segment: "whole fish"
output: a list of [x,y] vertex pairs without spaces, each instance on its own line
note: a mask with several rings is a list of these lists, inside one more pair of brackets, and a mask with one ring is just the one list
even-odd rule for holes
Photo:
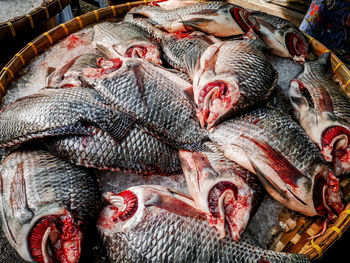
[[74,58],[68,62],[60,68],[51,73],[47,78],[47,86],[63,88],[68,87],[81,87],[86,86],[82,78],[82,70],[85,68],[98,68],[99,64],[98,63],[99,59],[103,57],[103,55],[96,52],[97,53],[92,53],[82,54]]
[[198,31],[186,33],[169,33],[156,27],[148,19],[140,17],[136,17],[132,14],[128,14],[123,20],[136,25],[140,27],[150,34],[153,38],[157,40],[162,48],[164,58],[168,63],[170,65],[176,69],[185,72],[187,71],[185,64],[187,59],[196,60],[201,57],[204,52],[210,45],[221,41],[212,36],[209,36],[203,33]]
[[140,28],[132,24],[125,22],[114,23],[109,21],[97,24],[94,27],[93,44],[106,55],[109,59],[120,57],[120,56],[138,58],[145,58],[157,64],[162,64],[159,48],[156,42],[144,31]]
[[272,54],[283,57],[290,58],[298,62],[304,62],[309,56],[309,49],[308,44],[305,37],[301,31],[291,22],[282,18],[278,17],[259,11],[255,11],[250,13],[256,20],[258,25],[252,29],[261,37],[261,38],[271,49]]
[[1,131],[0,140],[0,147],[9,147],[32,139],[53,136],[71,134],[90,135],[85,126],[93,124],[107,132],[117,141],[123,137],[133,125],[135,121],[133,117],[119,111],[105,104],[95,90],[87,88],[77,88],[73,87],[63,89],[47,88],[40,90],[38,93],[21,98],[4,108],[0,114],[0,127]]
[[90,135],[72,135],[48,138],[44,139],[43,141],[50,151],[50,152],[75,164],[105,170],[120,171],[118,170],[137,172],[137,173],[146,174],[154,173],[169,174],[177,172],[181,170],[180,162],[179,161],[177,151],[173,148],[167,145],[145,132],[139,127],[132,128],[129,132],[122,140],[118,142],[106,132],[94,126],[90,126],[86,128]]
[[107,192],[104,197],[112,204],[103,209],[98,219],[97,226],[102,235],[110,258],[112,262],[161,262],[169,260],[173,262],[215,262],[250,263],[269,262],[274,263],[309,262],[308,256],[304,255],[281,253],[260,249],[242,241],[238,242],[228,239],[220,239],[216,231],[208,225],[203,214],[195,208],[192,200],[183,194],[168,188],[150,185],[133,187],[118,194]]
[[194,100],[198,107],[197,111],[197,115],[203,127],[211,128],[229,117],[234,113],[238,112],[266,99],[270,95],[276,84],[278,78],[278,74],[266,57],[262,51],[257,49],[257,44],[256,40],[238,40],[236,41],[227,41],[212,45],[205,51],[196,67],[192,65],[188,66],[191,76],[193,76],[193,84]]
[[209,35],[213,35],[217,37],[226,37],[230,36],[241,35],[248,31],[250,27],[256,26],[256,22],[254,18],[249,15],[249,12],[242,8],[232,4],[216,1],[211,1],[209,2],[199,2],[195,4],[169,10],[165,10],[157,6],[141,6],[132,9],[129,13],[141,15],[149,18],[150,21],[157,26],[164,29],[169,32],[177,32],[188,31],[189,29],[201,31]]
[[293,107],[295,114],[301,125],[312,140],[319,146],[326,161],[331,162],[337,175],[345,174],[350,172],[350,99],[331,78],[331,77],[325,73],[329,62],[330,52],[322,54],[317,60],[305,63],[305,67],[303,72],[290,82],[289,97]]
[[115,108],[132,116],[137,120],[137,124],[146,129],[154,136],[176,148],[191,150],[201,149],[203,143],[207,138],[207,134],[200,126],[196,118],[193,104],[183,90],[191,88],[191,84],[170,72],[145,60],[128,58],[123,58],[119,69],[109,74],[100,74],[94,70],[86,72],[85,76],[92,81],[96,80],[95,88],[104,100],[111,104]]
[[100,200],[97,183],[93,175],[87,171],[59,159],[47,152],[40,150],[19,150],[10,154],[0,166],[0,180],[1,184],[0,201],[0,206],[2,217],[3,229],[10,243],[24,260],[34,262],[53,262],[57,261],[67,263],[78,262],[81,252],[81,247],[84,227],[96,216],[99,210]]
[[333,172],[326,164],[317,146],[311,141],[303,130],[288,116],[276,110],[267,108],[259,108],[227,121],[211,130],[210,136],[213,141],[220,145],[226,157],[236,162],[245,168],[257,175],[264,186],[271,196],[289,208],[309,216],[322,215],[329,221],[335,219],[342,210],[343,206],[338,179],[334,176]]
[[228,224],[233,240],[238,241],[247,225],[252,214],[256,209],[263,191],[258,179],[255,175],[226,158],[222,154],[215,145],[211,144],[209,147],[213,152],[192,152],[180,150],[179,154],[188,188],[197,208],[206,214],[209,224],[215,227],[220,234],[221,239],[225,237],[225,221]]

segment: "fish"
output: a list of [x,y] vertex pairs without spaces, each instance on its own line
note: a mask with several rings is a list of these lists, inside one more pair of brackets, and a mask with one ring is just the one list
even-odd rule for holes
[[197,116],[202,126],[210,129],[235,113],[252,106],[267,99],[275,87],[279,75],[265,56],[262,50],[255,48],[260,44],[254,40],[237,40],[235,41],[227,41],[215,44],[206,49],[196,66],[190,65],[187,66],[190,76],[193,76],[193,87],[194,99],[197,106]]
[[196,117],[193,103],[185,92],[186,89],[192,89],[192,85],[171,72],[164,69],[145,60],[130,58],[123,58],[119,69],[111,73],[101,74],[95,70],[85,72],[86,78],[96,82],[94,88],[104,100],[116,109],[121,111],[135,118],[138,125],[147,130],[150,134],[177,149],[195,150],[202,149],[203,142],[208,140],[206,131],[202,129]]
[[0,206],[2,217],[2,223],[5,234],[11,245],[24,260],[32,262],[60,262],[71,263],[79,261],[84,230],[97,216],[101,204],[100,195],[96,180],[91,172],[77,167],[65,161],[59,159],[46,151],[38,149],[18,149],[10,154],[0,166],[1,191],[0,196]]
[[279,263],[310,262],[307,255],[290,254],[264,250],[242,241],[236,242],[231,239],[221,239],[216,231],[210,227],[201,211],[195,208],[193,200],[177,190],[155,185],[145,185],[132,187],[118,194],[111,192],[104,193],[104,197],[110,204],[101,211],[97,223],[97,227],[103,238],[111,262],[160,262],[168,260],[175,262],[230,262],[234,263],[243,262],[255,263],[263,262]]
[[237,164],[224,157],[215,144],[207,143],[208,147],[212,152],[192,152],[180,150],[179,154],[183,170],[186,180],[188,188],[197,208],[206,214],[208,222],[218,230],[221,238],[225,238],[225,221],[229,227],[231,236],[234,241],[240,240],[241,236],[247,225],[251,216],[258,206],[263,193],[263,189],[257,177]]
[[283,204],[288,208],[308,216],[322,215],[326,223],[335,219],[342,210],[344,206],[338,180],[325,162],[318,148],[309,138],[302,128],[288,116],[277,110],[262,107],[235,117],[219,125],[211,130],[209,134],[212,141],[219,145],[225,156],[258,176],[261,182],[269,194],[277,201]]
[[156,64],[162,64],[162,60],[160,58],[160,52],[158,44],[144,31],[140,28],[130,23],[122,22],[114,23],[108,21],[94,25],[93,44],[95,46],[104,53],[110,59],[121,57],[119,56],[138,58],[144,58]]
[[177,150],[155,138],[146,132],[141,128],[136,126],[130,129],[127,135],[122,140],[117,141],[106,132],[95,126],[88,126],[87,130],[90,135],[71,135],[47,138],[42,139],[44,145],[48,148],[50,152],[61,158],[65,159],[77,165],[95,168],[102,170],[123,171],[144,174],[171,174],[182,171],[178,156]]
[[321,151],[325,160],[331,164],[337,176],[350,173],[350,115],[349,111],[350,105],[350,99],[331,78],[326,72],[329,64],[330,51],[321,55],[318,59],[311,61],[305,63],[304,71],[295,78],[290,81],[289,98],[293,107],[295,117],[311,139],[317,144]]
[[19,99],[5,107],[0,114],[0,125],[1,129],[0,142],[0,147],[11,147],[33,139],[42,138],[48,136],[55,136],[71,134],[90,135],[85,126],[93,124],[109,133],[117,141],[124,137],[135,123],[135,119],[131,116],[116,110],[105,103],[94,89],[86,88],[73,87],[64,89],[50,88],[45,88],[34,94]]
[[306,38],[300,30],[291,22],[282,18],[258,11],[254,11],[250,13],[256,20],[258,25],[254,27],[254,30],[265,43],[265,44],[271,48],[272,54],[283,57],[287,58],[291,58],[295,61],[302,63],[309,57],[309,47]]
[[187,72],[186,64],[186,60],[197,60],[204,52],[210,45],[221,41],[213,36],[209,36],[201,32],[197,31],[191,32],[169,33],[165,31],[158,28],[154,25],[147,19],[142,17],[136,17],[132,14],[125,15],[124,21],[134,24],[140,27],[150,34],[153,38],[157,40],[162,48],[164,60],[172,67],[183,72]]
[[76,57],[69,61],[60,68],[56,70],[56,69],[50,74],[48,76],[46,81],[46,85],[50,87],[56,87],[60,88],[71,87],[83,87],[88,85],[85,83],[81,77],[83,68],[98,68],[99,66],[98,62],[104,55],[97,53],[92,53],[82,54]]
[[147,17],[155,25],[171,33],[176,32],[193,31],[191,30],[201,31],[209,35],[212,35],[216,37],[226,37],[245,34],[251,27],[257,26],[254,18],[249,15],[249,12],[242,8],[232,4],[216,1],[211,1],[209,2],[199,2],[195,4],[169,10],[165,10],[157,6],[142,6],[131,9],[128,13]]

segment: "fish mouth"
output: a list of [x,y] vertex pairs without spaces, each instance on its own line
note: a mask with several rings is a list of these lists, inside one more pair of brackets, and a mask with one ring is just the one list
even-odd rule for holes
[[336,174],[343,174],[350,171],[350,150],[349,143],[350,131],[346,128],[342,126],[331,126],[324,130],[321,135],[321,141],[322,153],[326,161],[333,163]]
[[231,15],[233,18],[241,28],[243,31],[247,32],[251,29],[249,28],[254,28],[254,30],[257,26],[257,23],[255,19],[251,16],[250,15],[248,11],[242,8],[236,7],[232,8],[230,10]]
[[306,59],[309,57],[308,52],[308,45],[305,39],[298,32],[294,31],[293,32],[289,32],[285,34],[285,40],[286,46],[289,52],[295,61],[300,62],[305,62],[305,58]]
[[198,98],[198,106],[197,117],[199,118],[201,126],[203,127],[207,126],[208,131],[210,129],[229,113],[238,100],[240,92],[239,91],[238,84],[234,85],[230,84],[225,81],[221,80],[217,80],[207,84],[202,88]]
[[40,262],[49,263],[53,262],[72,263],[78,262],[81,254],[81,245],[82,233],[79,227],[70,215],[67,214],[63,215],[50,215],[40,218],[36,223],[31,230],[28,241],[31,255],[35,262]]
[[160,58],[160,54],[158,49],[156,46],[152,45],[134,45],[127,49],[124,55],[125,57],[134,58],[143,58],[148,60],[156,64],[162,64],[162,62]]

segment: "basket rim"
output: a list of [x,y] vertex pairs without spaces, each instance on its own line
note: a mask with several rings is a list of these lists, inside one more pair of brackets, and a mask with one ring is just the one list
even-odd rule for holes
[[[132,8],[144,4],[148,4],[154,0],[141,0],[107,7],[98,9],[74,18],[67,22],[63,23],[40,35],[31,42],[30,42],[13,57],[0,72],[0,98],[2,99],[6,92],[6,88],[13,78],[14,79],[19,70],[25,66],[29,60],[35,57],[44,50],[60,40],[84,28],[101,21],[124,15]],[[350,201],[343,211],[338,217],[335,223],[327,228],[326,232],[321,236],[309,242],[305,249],[298,252],[309,256],[311,260],[321,257],[326,250],[337,240],[338,240],[350,225]],[[333,53],[331,53],[331,68],[333,72],[338,78],[342,86],[341,89],[345,91],[348,96],[350,96],[350,71],[340,59]],[[330,52],[330,50],[317,40],[305,34],[308,38],[308,42],[313,52],[318,56],[326,52]]]
[[32,10],[28,13],[23,15],[12,18],[4,22],[0,22],[0,40],[6,37],[10,37],[14,39],[22,34],[23,34],[20,29],[23,28],[30,28],[33,30],[37,25],[49,20],[64,9],[68,5],[70,4],[70,0],[52,0],[48,1],[43,1],[40,6]]

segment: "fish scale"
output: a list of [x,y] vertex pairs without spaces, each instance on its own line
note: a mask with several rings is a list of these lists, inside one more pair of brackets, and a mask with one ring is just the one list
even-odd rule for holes
[[[246,263],[259,263],[263,259],[273,263],[310,262],[305,255],[289,255],[285,253],[277,253],[273,251],[262,250],[241,241],[237,242],[227,239],[220,239],[214,229],[210,227],[203,219],[191,217],[185,217],[157,208],[151,208],[150,212],[145,217],[135,228],[124,233],[120,232],[116,233],[111,237],[103,236],[104,242],[108,249],[109,255],[113,262],[163,262],[162,259],[166,262],[219,262]],[[153,243],[154,239],[158,245],[153,249]],[[158,234],[162,231],[163,235]],[[176,229],[174,232],[170,229]]]
[[133,128],[120,142],[116,142],[110,135],[102,130],[91,126],[86,129],[93,136],[76,136],[74,135],[56,139],[57,138],[47,139],[43,141],[51,152],[76,164],[100,169],[115,170],[123,170],[137,172],[145,174],[150,173],[157,173],[167,174],[179,171],[181,168],[177,155],[177,151],[171,147],[163,143],[154,137],[146,133],[141,129],[137,127]]
[[250,150],[254,149],[254,145],[246,144],[246,140],[244,140],[239,136],[244,135],[251,138],[255,138],[261,141],[267,142],[274,148],[284,155],[285,158],[294,165],[299,170],[305,174],[310,168],[310,165],[314,163],[323,163],[323,159],[316,145],[312,143],[304,131],[287,115],[275,110],[266,108],[259,108],[227,121],[213,130],[210,135],[213,140],[221,145],[225,143],[225,138],[236,138],[229,141],[234,140],[238,144],[245,143],[241,145],[248,148],[253,146]]
[[83,134],[88,135],[85,127],[86,123],[94,124],[107,131],[117,139],[125,133],[130,128],[127,126],[133,122],[131,117],[116,111],[112,108],[104,104],[100,97],[95,90],[87,88],[71,88],[61,89],[47,88],[40,91],[36,94],[21,98],[8,106],[0,113],[0,125],[2,132],[0,138],[0,147],[7,147],[32,139],[48,136],[71,134]]
[[161,140],[177,148],[182,148],[190,150],[200,149],[202,143],[207,137],[206,132],[201,129],[194,112],[194,106],[187,96],[181,89],[181,85],[158,71],[153,65],[145,61],[134,59],[126,59],[123,63],[123,67],[108,77],[103,79],[94,87],[104,99],[119,110],[128,114],[136,118],[139,125],[146,129],[155,136]]

